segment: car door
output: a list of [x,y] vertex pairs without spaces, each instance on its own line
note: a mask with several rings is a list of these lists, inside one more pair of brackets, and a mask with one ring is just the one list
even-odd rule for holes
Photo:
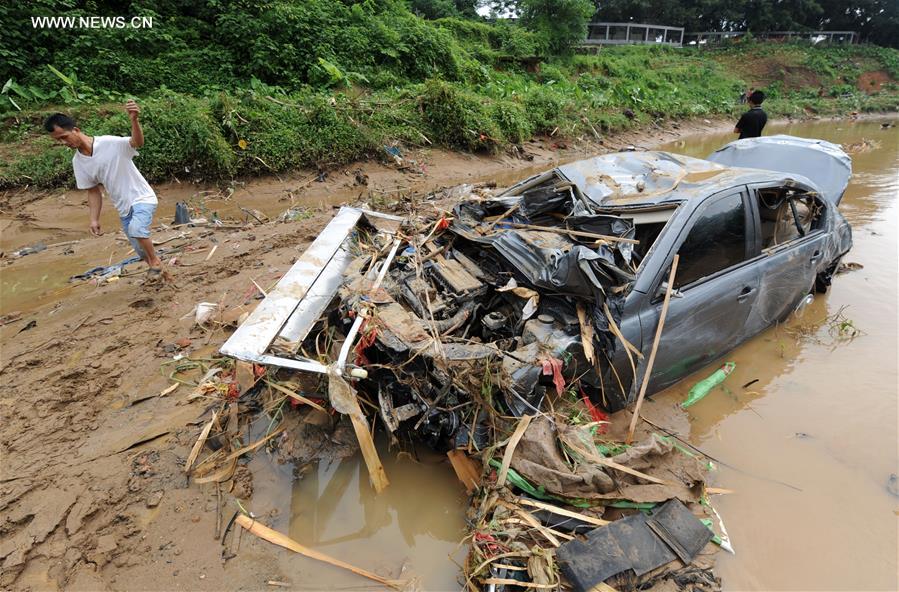
[[[826,249],[826,233],[823,223],[825,210],[830,204],[814,197],[804,197],[805,193],[772,184],[756,184],[748,186],[753,215],[758,226],[762,256],[762,268],[759,295],[752,324],[761,326],[758,331],[785,319],[814,287],[816,275],[824,263],[823,259]],[[788,198],[776,208],[771,208],[765,197],[766,193],[778,193],[782,195],[796,195],[793,208],[789,207]],[[776,226],[787,227],[790,232],[785,236],[773,231]],[[801,230],[797,228],[793,215],[794,208],[800,219]],[[813,204],[812,208],[806,207],[805,203]]]
[[693,212],[668,252],[657,252],[653,256],[664,257],[665,261],[659,265],[655,287],[640,313],[643,336],[643,350],[647,355],[655,333],[662,305],[664,287],[675,252],[681,255],[674,284],[676,292],[671,299],[649,386],[649,392],[655,392],[670,385],[735,347],[746,338],[746,322],[758,298],[760,283],[760,260],[748,192],[744,186],[710,196]]

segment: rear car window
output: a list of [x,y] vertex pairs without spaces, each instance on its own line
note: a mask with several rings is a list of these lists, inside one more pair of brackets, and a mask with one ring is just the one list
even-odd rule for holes
[[690,284],[724,269],[740,263],[744,260],[746,249],[746,224],[745,207],[740,192],[718,199],[703,209],[679,250],[680,259],[675,282],[676,288]]

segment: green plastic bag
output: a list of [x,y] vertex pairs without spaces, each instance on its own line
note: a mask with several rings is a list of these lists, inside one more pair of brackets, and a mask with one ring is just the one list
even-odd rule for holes
[[735,362],[727,362],[712,374],[696,384],[691,388],[685,401],[682,402],[680,406],[684,409],[694,404],[703,398],[716,386],[720,384],[732,373],[736,366]]

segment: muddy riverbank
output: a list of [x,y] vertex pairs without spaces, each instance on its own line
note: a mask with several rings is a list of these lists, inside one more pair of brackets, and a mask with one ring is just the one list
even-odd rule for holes
[[[186,404],[187,386],[161,397],[173,355],[207,356],[224,340],[221,332],[205,333],[183,318],[198,301],[253,305],[257,283],[265,289],[276,281],[330,217],[331,206],[364,198],[374,205],[395,200],[404,194],[462,182],[495,181],[501,185],[597,149],[595,145],[563,147],[549,140],[528,147],[533,161],[512,157],[485,158],[437,152],[405,155],[426,167],[401,171],[388,164],[371,163],[334,172],[322,183],[303,177],[247,182],[224,200],[219,188],[160,186],[161,221],[170,220],[176,200],[193,198],[223,217],[241,216],[240,205],[274,216],[294,205],[308,208],[308,218],[292,223],[210,232],[199,229],[169,245],[186,245],[175,271],[177,287],[143,286],[140,274],[101,286],[67,283],[70,275],[124,258],[129,252],[114,232],[18,259],[2,268],[2,314],[18,312],[22,319],[0,327],[4,385],[0,509],[7,517],[2,525],[3,586],[18,589],[261,589],[267,580],[288,581],[300,589],[359,587],[356,580],[244,537],[238,557],[222,564],[221,547],[214,541],[216,496],[213,486],[188,485],[180,469],[199,428],[192,424],[205,408],[202,398]],[[872,147],[854,156],[856,173],[841,209],[855,226],[855,248],[847,259],[864,264],[864,269],[837,278],[830,293],[818,298],[802,319],[765,333],[731,354],[739,368],[722,389],[691,410],[693,442],[736,469],[721,465],[717,484],[737,491],[717,500],[738,554],[718,560],[727,589],[895,589],[896,579],[896,501],[886,490],[888,474],[896,472],[896,292],[897,148],[895,130],[882,132],[874,121],[805,123],[789,132],[845,143],[873,140]],[[358,458],[319,467],[298,481],[290,468],[258,454],[252,463],[254,491],[248,507],[296,539],[375,571],[422,578],[422,589],[455,589],[458,569],[450,560],[463,536],[464,493],[444,460],[429,457],[389,459],[392,484],[388,496],[373,496]],[[2,249],[8,252],[36,242],[51,244],[85,237],[85,210],[76,191],[51,194],[20,193],[5,196]],[[681,137],[688,126],[612,138],[609,147],[657,145],[674,139],[667,149],[703,156],[729,139],[726,123],[703,123],[689,130],[702,135]],[[833,342],[828,319],[845,305],[844,315],[865,333],[851,342]],[[654,406],[680,401],[691,379],[655,398]],[[104,227],[118,230],[108,207]],[[158,238],[177,237],[178,231],[165,231]],[[368,184],[357,182],[357,167]]]

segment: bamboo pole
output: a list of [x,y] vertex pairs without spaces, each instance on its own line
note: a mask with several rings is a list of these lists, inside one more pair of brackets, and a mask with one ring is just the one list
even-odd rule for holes
[[379,575],[357,567],[304,546],[283,534],[269,528],[243,514],[239,514],[235,519],[236,523],[256,536],[276,545],[283,547],[302,555],[346,570],[379,583],[385,586],[399,590],[405,586],[406,582],[399,580],[392,580]]
[[675,254],[671,267],[663,303],[652,347],[645,371],[626,439],[627,444],[631,443],[642,404],[648,385],[661,336],[669,305],[679,260],[679,255]]

